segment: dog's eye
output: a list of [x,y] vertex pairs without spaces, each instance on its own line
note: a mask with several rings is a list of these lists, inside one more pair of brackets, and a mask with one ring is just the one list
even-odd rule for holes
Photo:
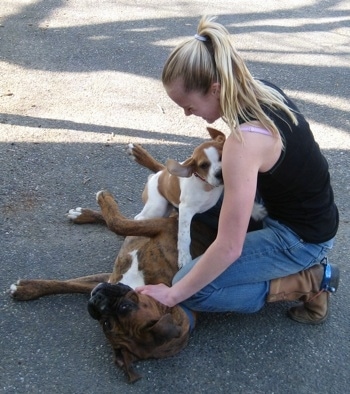
[[210,164],[207,162],[203,162],[205,163],[201,163],[199,167],[204,170],[208,168],[209,168]]
[[130,312],[137,307],[136,306],[131,300],[127,300],[123,302],[118,306],[117,313],[121,315],[125,315]]

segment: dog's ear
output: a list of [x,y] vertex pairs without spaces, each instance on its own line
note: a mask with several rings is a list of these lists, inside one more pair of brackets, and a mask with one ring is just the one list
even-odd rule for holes
[[217,141],[218,142],[225,142],[226,138],[225,134],[222,132],[216,129],[211,127],[207,127],[207,129],[212,139]]
[[125,371],[126,374],[128,378],[129,383],[133,383],[141,378],[142,376],[136,372],[132,365],[133,361],[137,360],[137,356],[136,358],[130,351],[125,348],[117,348],[119,349],[114,349],[114,358],[115,364]]
[[181,164],[176,161],[172,159],[168,159],[166,163],[166,167],[169,173],[176,176],[181,177],[189,177],[191,176],[193,172],[193,167],[192,169],[193,163],[193,158],[188,158],[186,161]]
[[168,313],[161,317],[154,325],[149,328],[149,332],[152,334],[157,345],[160,345],[169,340],[174,338],[178,338],[181,334],[181,327],[175,324],[171,315]]

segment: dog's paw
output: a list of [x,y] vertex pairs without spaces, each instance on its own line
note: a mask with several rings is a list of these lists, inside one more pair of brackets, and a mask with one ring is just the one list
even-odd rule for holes
[[101,190],[96,193],[96,201],[100,206],[104,199],[105,200],[109,198],[112,198],[114,201],[114,198],[112,194],[107,190]]
[[34,283],[36,281],[24,280],[18,280],[15,284],[10,285],[10,290],[9,292],[12,298],[19,301],[26,301],[36,299],[40,297],[40,296]]
[[154,160],[144,148],[139,144],[137,144],[129,143],[126,150],[131,159],[137,162],[137,163],[150,169],[154,172],[158,172],[158,168],[154,169],[149,166],[149,161],[153,161]]
[[16,297],[15,296],[17,290],[17,286],[19,282],[18,280],[16,283],[17,284],[12,284],[10,287],[10,294],[12,297]]
[[67,216],[69,219],[74,221],[75,220],[81,216],[83,212],[83,209],[80,207],[78,207],[74,209],[70,209],[67,214]]
[[18,280],[18,281],[10,286],[10,288],[9,292],[12,298],[22,299],[20,297],[20,290],[18,289],[22,288],[20,286],[20,280]]
[[268,214],[268,213],[264,205],[255,202],[253,208],[251,217],[256,221],[260,221],[265,218]]
[[97,192],[96,195],[96,202],[98,203],[100,196],[103,194],[104,190],[101,190]]
[[127,146],[126,150],[127,154],[132,158],[130,159],[136,160],[135,156],[134,155],[134,151],[135,145],[131,143],[130,142]]

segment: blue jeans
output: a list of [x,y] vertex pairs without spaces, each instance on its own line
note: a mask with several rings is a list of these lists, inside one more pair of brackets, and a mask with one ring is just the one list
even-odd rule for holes
[[[263,229],[247,233],[241,256],[219,276],[201,290],[183,302],[186,307],[196,311],[211,312],[227,312],[252,313],[258,311],[264,306],[269,290],[271,280],[299,272],[321,261],[333,246],[333,240],[318,244],[306,243],[288,227],[268,217],[263,221]],[[173,279],[173,283],[177,282],[188,273],[200,257],[180,269]]]

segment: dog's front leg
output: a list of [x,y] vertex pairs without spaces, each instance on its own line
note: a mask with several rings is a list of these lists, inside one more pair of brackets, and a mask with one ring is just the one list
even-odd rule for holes
[[14,284],[11,285],[10,289],[10,293],[13,298],[19,301],[27,301],[37,299],[44,296],[59,294],[75,294],[73,293],[89,294],[96,285],[102,282],[107,282],[111,274],[109,273],[103,273],[67,280],[51,280],[39,279],[19,280]]
[[184,204],[180,204],[179,209],[179,214],[178,237],[178,265],[180,269],[193,259],[192,258],[190,253],[190,249],[191,239],[190,230],[191,222],[193,217],[196,212],[190,207]]

